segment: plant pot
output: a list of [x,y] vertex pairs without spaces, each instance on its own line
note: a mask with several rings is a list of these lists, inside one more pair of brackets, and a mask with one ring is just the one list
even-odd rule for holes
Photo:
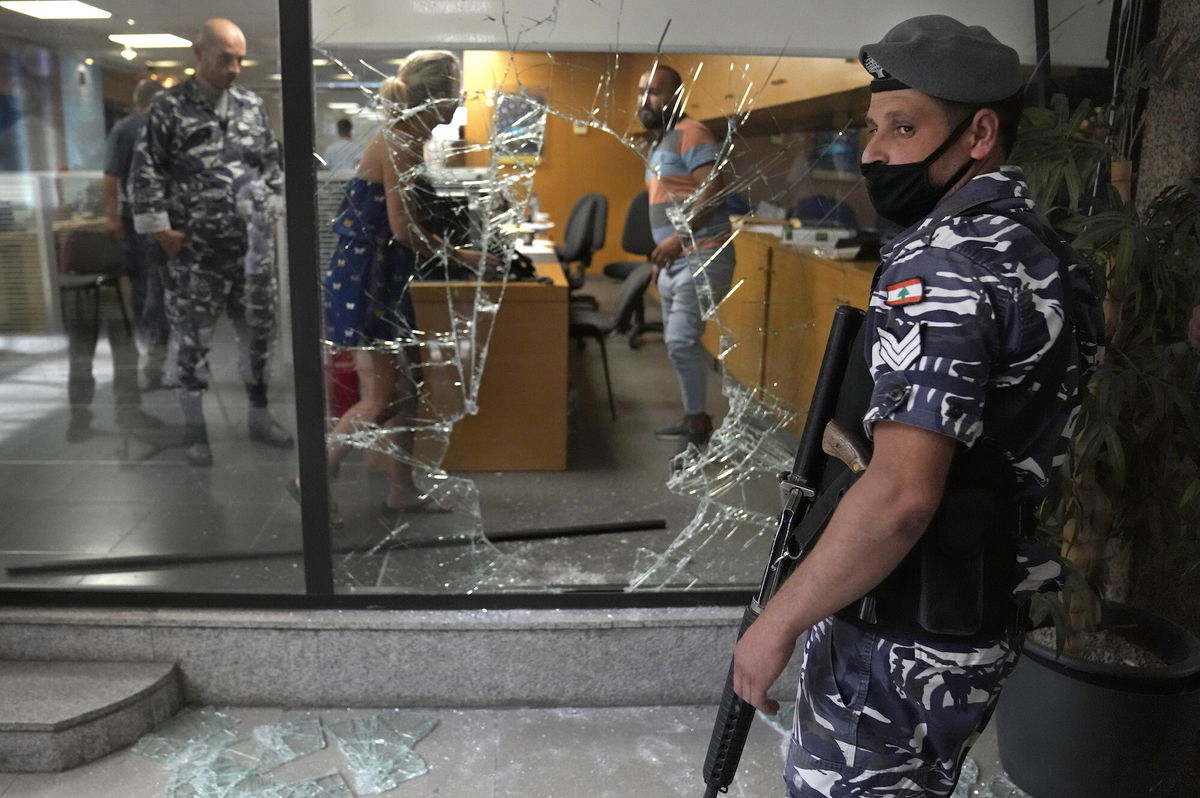
[[1185,629],[1163,619],[1123,605],[1106,605],[1101,625],[1158,655],[1168,665],[1156,669],[1091,662],[1027,641],[1021,658],[1002,694],[996,716],[1001,764],[1013,782],[1035,798],[1172,798],[1195,795],[1197,750],[1200,740],[1200,641]]

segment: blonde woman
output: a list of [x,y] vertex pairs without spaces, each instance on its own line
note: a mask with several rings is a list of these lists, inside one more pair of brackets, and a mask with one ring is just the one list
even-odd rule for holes
[[[333,224],[338,240],[324,284],[326,335],[331,344],[353,351],[361,398],[337,420],[327,458],[332,476],[353,447],[344,437],[357,431],[392,423],[388,490],[380,511],[385,515],[446,510],[427,499],[414,484],[411,445],[420,374],[419,353],[409,334],[417,328],[409,287],[417,260],[435,257],[452,258],[472,267],[496,266],[495,258],[475,250],[450,248],[430,230],[429,206],[434,192],[421,175],[423,149],[435,126],[448,122],[460,101],[461,69],[453,54],[443,51],[417,51],[404,60],[396,75],[385,80],[379,92],[388,124],[365,148]],[[335,505],[330,523],[341,524]],[[291,483],[291,492],[298,497],[298,482]]]

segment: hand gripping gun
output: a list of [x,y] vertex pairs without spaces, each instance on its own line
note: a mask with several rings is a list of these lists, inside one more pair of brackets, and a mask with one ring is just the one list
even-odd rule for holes
[[[837,413],[848,367],[854,356],[853,347],[861,342],[859,334],[865,314],[859,309],[844,305],[836,310],[792,471],[781,475],[779,486],[782,508],[770,555],[758,592],[745,611],[738,635],[738,639],[757,618],[762,609],[815,543],[825,523],[804,523],[818,496],[827,461],[821,448],[828,424]],[[705,798],[713,798],[719,793],[726,792],[736,773],[755,710],[753,706],[741,700],[733,690],[733,666],[731,662],[704,765]],[[835,427],[831,428],[829,447],[844,451],[846,446],[854,447],[853,440]],[[834,453],[855,472],[851,460]],[[859,456],[860,472],[866,461]],[[827,514],[832,512],[835,502],[830,502]]]

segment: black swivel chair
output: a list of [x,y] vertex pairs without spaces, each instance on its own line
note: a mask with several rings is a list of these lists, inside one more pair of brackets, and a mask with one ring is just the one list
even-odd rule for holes
[[583,286],[594,253],[604,247],[607,219],[607,198],[600,194],[590,193],[582,196],[577,200],[569,215],[562,244],[555,247],[555,252],[567,280],[572,302],[583,302],[593,309],[599,306],[593,297],[575,293]]
[[605,339],[615,333],[624,333],[630,328],[636,310],[639,306],[650,281],[650,264],[641,264],[631,272],[622,285],[613,315],[609,316],[581,305],[573,305],[570,309],[569,334],[582,345],[587,338],[596,339],[600,348],[611,416],[616,421],[616,412],[608,365]]
[[[636,269],[642,266],[650,266],[649,258],[656,246],[652,233],[649,220],[649,206],[648,191],[642,190],[632,199],[627,210],[622,235],[622,249],[627,252],[642,256],[642,260],[617,261],[605,265],[603,269],[604,274],[615,279],[624,280]],[[644,332],[662,332],[662,322],[645,323],[645,305],[644,296],[636,303],[632,327],[629,332],[629,344],[631,348],[639,348],[641,336]]]
[[649,262],[649,258],[656,246],[651,230],[648,211],[649,207],[648,191],[643,190],[633,197],[627,209],[622,233],[621,246],[624,251],[642,257],[638,260],[617,261],[606,264],[602,269],[605,275],[618,280],[623,280],[640,264]]

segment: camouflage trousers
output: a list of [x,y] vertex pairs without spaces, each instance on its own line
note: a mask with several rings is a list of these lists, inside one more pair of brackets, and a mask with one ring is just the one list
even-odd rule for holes
[[264,269],[248,274],[244,264],[246,241],[244,236],[229,238],[204,237],[191,232],[181,252],[167,261],[169,277],[166,300],[168,316],[177,337],[178,384],[184,391],[202,391],[208,387],[204,374],[217,320],[224,313],[231,320],[238,342],[240,375],[254,404],[265,404],[269,349],[275,333],[277,287],[273,269]]
[[814,626],[807,637],[790,747],[784,776],[791,798],[943,798],[952,794],[965,755],[988,720],[1004,683],[1020,652],[1005,639],[983,643],[932,642],[880,635],[832,617]]

